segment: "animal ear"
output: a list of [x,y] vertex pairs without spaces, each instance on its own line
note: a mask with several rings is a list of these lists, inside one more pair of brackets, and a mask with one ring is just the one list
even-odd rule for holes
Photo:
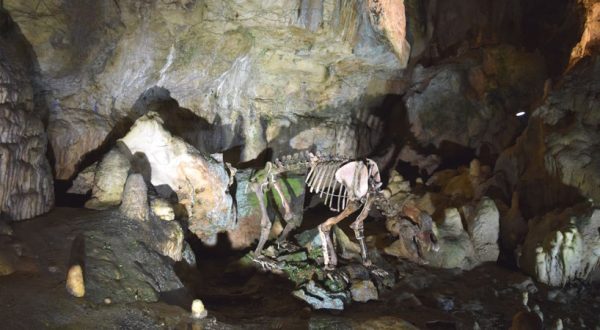
[[[362,162],[358,161],[354,161],[348,163],[344,165],[336,171],[335,176],[336,180],[344,185],[348,188],[352,188],[354,193],[355,197],[361,198],[367,193],[368,189],[368,171],[366,166]],[[353,182],[355,177],[357,178],[357,182]],[[355,172],[360,171],[359,174]]]

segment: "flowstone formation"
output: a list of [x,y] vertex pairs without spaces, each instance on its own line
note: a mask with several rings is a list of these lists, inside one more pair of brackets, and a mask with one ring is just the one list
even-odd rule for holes
[[[253,160],[269,146],[278,153],[291,152],[295,147],[287,141],[317,127],[319,138],[315,143],[326,152],[335,152],[353,155],[364,153],[369,146],[361,145],[361,136],[350,136],[358,130],[370,128],[356,114],[381,100],[394,87],[390,84],[407,65],[410,49],[406,38],[404,5],[402,1],[184,1],[139,1],[135,0],[91,2],[51,0],[8,1],[2,3],[18,24],[38,58],[40,71],[38,81],[48,92],[47,103],[50,110],[49,126],[50,142],[53,148],[57,178],[63,180],[73,177],[79,164],[89,152],[101,146],[111,131],[138,117],[146,111],[142,105],[154,88],[161,88],[182,107],[211,124],[211,132],[223,139],[201,139],[201,134],[191,143],[199,150],[211,154],[239,146],[241,161]],[[327,139],[338,140],[343,136],[346,140],[322,146],[318,142]]]
[[46,212],[52,208],[54,203],[54,189],[51,169],[46,158],[47,137],[42,120],[44,116],[44,109],[34,99],[34,88],[31,76],[35,63],[15,25],[5,12],[0,12],[0,19],[2,20],[0,42],[0,214],[4,214],[14,220],[28,219]]
[[[175,216],[173,206],[159,205],[173,199],[173,204],[180,204],[185,211],[184,215],[188,229],[208,244],[215,244],[217,233],[233,229],[235,225],[235,209],[229,190],[234,175],[217,155],[210,156],[202,154],[178,137],[172,135],[164,128],[162,119],[155,113],[151,112],[137,120],[127,135],[118,141],[117,146],[105,155],[95,172],[91,199],[86,203],[86,208],[103,209],[121,204],[126,214],[135,213],[137,218],[142,219],[148,217],[141,211],[126,204],[131,203],[124,198],[124,189],[131,185],[132,176],[130,172],[139,174],[135,177],[140,186],[151,185],[154,192],[152,210],[169,219],[171,212]],[[154,201],[162,197],[163,202]],[[148,207],[148,202],[142,203]]]

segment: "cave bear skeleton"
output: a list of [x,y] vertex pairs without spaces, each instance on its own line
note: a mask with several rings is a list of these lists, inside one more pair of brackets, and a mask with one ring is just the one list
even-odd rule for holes
[[[271,230],[271,222],[267,214],[265,197],[264,192],[269,189],[276,193],[281,201],[282,215],[286,225],[277,241],[278,245],[285,242],[290,231],[301,224],[291,221],[293,217],[291,208],[277,179],[286,173],[301,173],[305,175],[306,188],[311,193],[318,194],[326,206],[339,214],[328,219],[318,226],[319,235],[323,244],[323,253],[325,268],[332,271],[337,265],[337,258],[330,233],[333,225],[337,224],[363,207],[356,219],[349,227],[353,230],[360,247],[361,257],[363,264],[370,266],[364,234],[364,222],[373,206],[377,207],[385,214],[396,213],[400,212],[417,225],[424,223],[430,223],[428,214],[421,211],[411,203],[392,206],[386,197],[381,191],[382,181],[378,166],[373,160],[367,158],[356,160],[341,157],[316,155],[309,153],[303,153],[285,157],[272,163],[267,161],[265,170],[252,177],[249,186],[257,196],[261,214],[261,233],[258,245],[255,250],[255,255],[260,257]],[[423,237],[432,237],[431,228],[420,228],[429,233]]]

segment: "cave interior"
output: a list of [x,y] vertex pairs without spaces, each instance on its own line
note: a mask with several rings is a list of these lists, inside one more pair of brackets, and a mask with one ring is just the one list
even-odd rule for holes
[[4,0],[0,2],[0,320],[6,329],[72,328],[281,329],[600,329],[600,0],[112,0]]

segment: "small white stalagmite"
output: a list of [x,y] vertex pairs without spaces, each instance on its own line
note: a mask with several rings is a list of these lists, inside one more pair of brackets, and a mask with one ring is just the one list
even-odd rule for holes
[[70,267],[67,274],[66,287],[68,292],[75,297],[83,297],[85,294],[85,287],[82,267],[78,263]]
[[191,314],[192,318],[197,319],[202,319],[206,317],[207,316],[207,312],[203,303],[200,299],[194,299],[192,303],[191,310]]

